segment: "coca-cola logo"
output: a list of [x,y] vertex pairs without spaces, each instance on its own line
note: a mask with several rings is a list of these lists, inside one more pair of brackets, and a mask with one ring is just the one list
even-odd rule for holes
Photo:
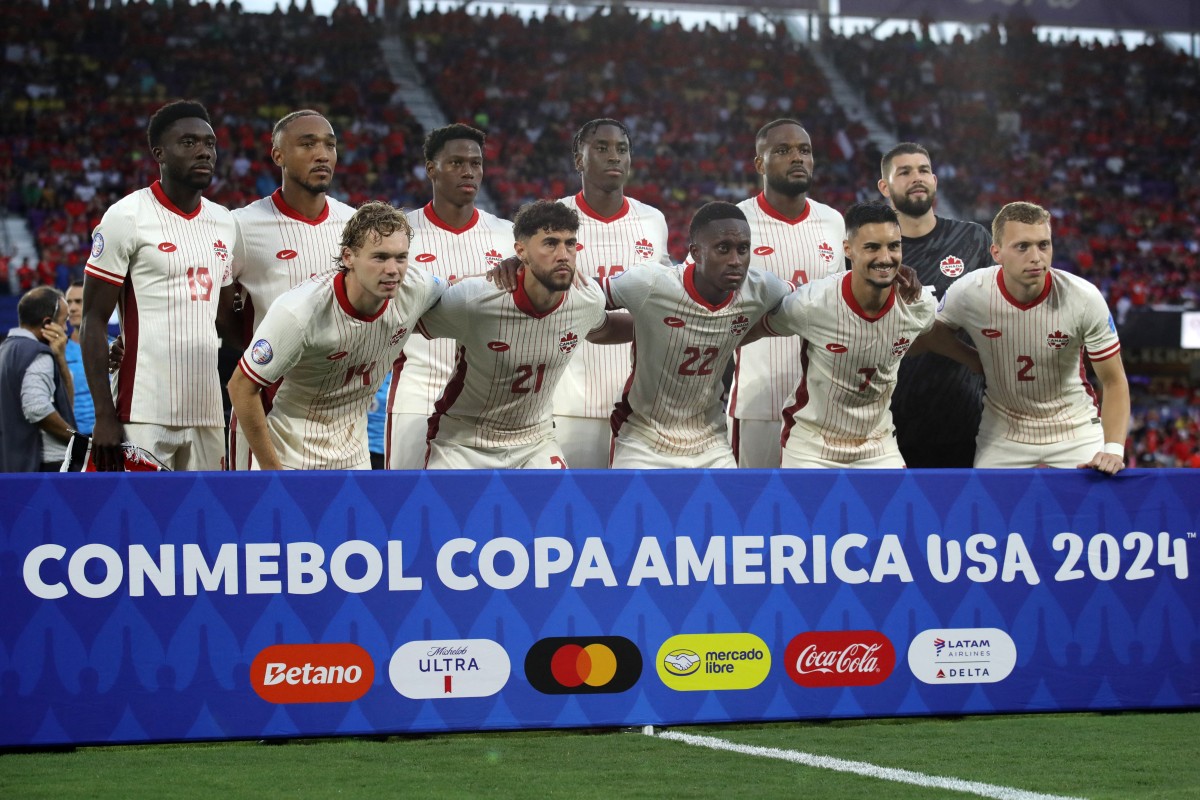
[[879,631],[858,630],[854,631],[812,631],[803,633],[793,638],[786,648],[784,661],[789,677],[799,685],[812,688],[877,685],[887,679],[894,669],[896,657],[894,647],[890,640]]

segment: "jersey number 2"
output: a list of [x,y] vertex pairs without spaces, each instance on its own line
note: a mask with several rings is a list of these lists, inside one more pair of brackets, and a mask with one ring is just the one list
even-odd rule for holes
[[1034,361],[1032,357],[1025,355],[1017,356],[1017,363],[1020,365],[1017,374],[1017,380],[1022,382],[1029,381],[1034,381],[1036,376],[1031,373],[1034,366]]

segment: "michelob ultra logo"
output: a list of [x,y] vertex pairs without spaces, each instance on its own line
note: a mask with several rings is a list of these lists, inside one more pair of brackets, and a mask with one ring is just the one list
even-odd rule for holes
[[270,646],[259,652],[249,669],[253,691],[269,703],[353,702],[363,696],[374,682],[374,666],[370,655],[360,646],[349,643],[325,644],[299,644]]
[[429,699],[463,697],[483,697],[495,694],[507,684],[511,668],[508,654],[499,643],[486,639],[458,639],[412,641],[401,646],[393,655],[389,664],[389,676],[396,692],[411,699]]
[[593,637],[553,637],[540,640],[533,645],[527,654],[524,666],[527,679],[534,688],[546,694],[584,694],[624,692],[633,686],[641,675],[643,663],[641,654],[634,643],[627,638],[615,636],[597,636]]
[[770,651],[764,641],[750,633],[715,633],[711,634],[684,634],[671,637],[659,649],[656,661],[658,675],[665,685],[676,691],[732,690],[754,688],[763,682],[770,671],[771,661]]

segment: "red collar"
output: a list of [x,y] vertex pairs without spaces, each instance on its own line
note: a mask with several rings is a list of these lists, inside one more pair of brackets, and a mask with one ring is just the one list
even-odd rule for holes
[[731,291],[720,303],[714,305],[708,302],[699,292],[695,286],[695,275],[696,263],[689,263],[685,269],[683,278],[686,292],[695,302],[710,311],[717,311],[727,306],[732,300],[735,293]]
[[162,205],[168,210],[181,217],[188,220],[194,219],[200,212],[203,205],[203,197],[200,201],[195,209],[190,213],[185,212],[178,208],[162,189],[160,180],[156,180],[150,187],[154,196],[158,201]]
[[440,218],[435,211],[432,201],[425,206],[423,210],[427,219],[436,226],[452,233],[457,234],[461,234],[469,230],[475,226],[479,219],[479,213],[478,209],[474,209],[470,220],[461,228],[455,228]]
[[1000,292],[1005,299],[1012,305],[1021,310],[1028,310],[1038,305],[1046,299],[1050,293],[1052,284],[1050,272],[1047,270],[1043,290],[1031,301],[1027,303],[1022,303],[1009,293],[1006,287],[1003,276],[1003,267],[997,271],[997,280]]
[[327,200],[320,214],[315,218],[310,219],[302,214],[287,203],[282,194],[282,188],[275,190],[270,197],[275,207],[279,212],[292,219],[314,226],[326,220],[329,215],[329,204]]
[[538,311],[534,306],[525,289],[524,282],[525,271],[522,267],[517,274],[517,286],[513,294],[513,300],[518,309],[532,318],[541,319],[557,311],[565,301],[569,290],[564,291],[557,304],[545,312]]
[[890,288],[889,294],[883,306],[877,314],[872,315],[862,308],[855,297],[851,288],[852,273],[847,272],[842,281],[841,292],[843,298],[852,311],[863,319],[869,322],[877,321],[889,312],[895,304],[897,291],[894,286]]
[[773,218],[789,224],[796,224],[805,220],[808,216],[812,207],[810,202],[806,199],[804,211],[798,217],[792,218],[786,216],[772,206],[767,200],[764,193],[760,193],[756,199],[759,207],[764,213]]
[[346,272],[340,271],[335,274],[333,282],[335,296],[340,307],[349,317],[365,322],[372,322],[381,316],[387,308],[390,300],[386,299],[378,311],[370,316],[365,316],[354,307],[349,300],[345,286]]
[[611,223],[625,216],[630,211],[630,205],[628,198],[622,197],[622,203],[621,207],[614,215],[607,217],[600,214],[596,211],[586,202],[583,192],[581,190],[575,197],[576,202],[580,212],[589,217],[603,223]]

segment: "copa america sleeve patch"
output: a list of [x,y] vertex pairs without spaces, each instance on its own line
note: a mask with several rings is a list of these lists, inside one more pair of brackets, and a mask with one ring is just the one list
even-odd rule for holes
[[269,342],[265,339],[260,339],[254,343],[251,349],[251,356],[253,361],[260,365],[266,365],[273,359],[273,350]]
[[96,232],[93,237],[91,252],[91,258],[98,258],[103,254],[105,243],[102,233]]

